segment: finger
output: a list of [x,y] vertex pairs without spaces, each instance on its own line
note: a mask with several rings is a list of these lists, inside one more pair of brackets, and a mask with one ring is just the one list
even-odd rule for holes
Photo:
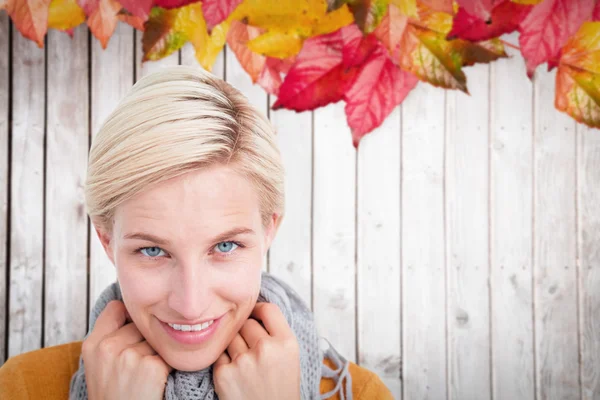
[[216,368],[220,366],[221,365],[223,365],[231,363],[231,359],[227,353],[228,352],[223,352],[218,358],[215,363],[214,366]]
[[146,357],[150,358],[155,359],[160,361],[167,372],[168,373],[172,372],[175,369],[172,367],[167,363],[164,360],[160,355],[156,354],[157,355],[150,355]]
[[268,332],[263,328],[259,322],[251,318],[244,323],[244,324],[241,330],[240,329],[240,334],[243,338],[247,344],[250,349],[254,348],[259,340],[262,338],[269,338],[270,336]]
[[237,333],[232,341],[227,348],[227,351],[231,359],[234,360],[241,354],[248,351],[248,345],[239,333]]
[[261,302],[256,304],[251,314],[251,316],[262,322],[270,336],[277,337],[286,337],[293,336],[293,332],[283,314],[277,305],[270,303]]
[[116,331],[107,335],[104,339],[111,337],[118,337],[120,343],[122,343],[124,347],[129,346],[135,344],[144,340],[143,336],[134,323],[128,323]]
[[145,356],[156,355],[157,353],[150,345],[147,341],[144,340],[133,345],[131,348],[135,349],[141,356]]
[[126,309],[124,303],[117,300],[113,300],[108,303],[97,319],[93,329],[88,338],[91,343],[97,344],[104,337],[116,331],[125,324],[126,318]]

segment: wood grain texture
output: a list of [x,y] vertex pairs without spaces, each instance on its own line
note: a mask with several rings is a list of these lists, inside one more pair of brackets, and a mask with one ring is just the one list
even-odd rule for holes
[[42,347],[42,316],[44,217],[44,180],[45,90],[45,52],[39,49],[35,43],[23,37],[13,26],[12,35],[13,42],[12,77],[12,127],[11,162],[10,257],[9,261],[10,281],[8,344],[8,357],[36,349]]
[[489,102],[484,100],[489,99],[489,65],[477,65],[466,70],[468,81],[479,83],[470,87],[470,96],[458,91],[447,91],[446,150],[446,241],[447,297],[449,399],[487,399],[491,398],[490,371],[489,259],[488,255],[489,213],[489,163],[488,152],[489,130]]
[[567,400],[580,398],[578,347],[578,324],[576,266],[576,170],[575,123],[570,117],[554,109],[555,72],[549,73],[540,67],[536,72],[534,88],[534,231],[534,297],[536,377],[537,398],[547,400]]
[[490,161],[491,165],[490,186],[490,214],[491,314],[492,378],[493,400],[534,399],[532,287],[532,181],[533,177],[532,156],[532,102],[533,90],[531,81],[526,77],[524,61],[515,55],[515,50],[507,49],[512,58],[498,61],[492,64],[490,134]]
[[[91,136],[92,141],[106,119],[115,108],[118,103],[131,88],[134,82],[134,35],[133,28],[123,23],[119,23],[115,32],[111,38],[109,46],[103,50],[98,40],[92,40],[91,57],[91,80],[90,84],[91,90],[90,96]],[[89,302],[90,310],[94,306],[96,299],[105,288],[116,280],[116,270],[107,256],[99,240],[93,225],[90,222],[90,285]]]
[[[196,59],[195,54],[195,50],[191,43],[187,43],[185,46],[180,49],[180,64],[183,65],[194,66],[200,68],[202,68]],[[219,54],[210,72],[221,79],[225,79],[225,48]]]
[[5,12],[0,15],[0,283],[0,317],[0,365],[4,364],[6,352],[5,343],[6,333],[6,324],[8,317],[6,312],[8,289],[8,283],[5,279],[8,270],[7,259],[8,214],[9,162],[9,87],[10,39],[9,32],[10,28],[9,19]]
[[89,131],[88,30],[86,26],[80,26],[74,30],[73,38],[62,32],[51,30],[47,36],[48,66],[47,98],[52,100],[47,103],[46,192],[45,237],[45,328],[44,347],[82,339],[87,331],[86,320],[88,312],[86,308],[87,288],[87,244],[88,226],[84,203],[84,187],[89,141]]
[[[300,113],[283,109],[270,112],[271,120],[277,132],[277,141],[280,149],[285,170],[285,214],[276,237],[269,251],[269,262],[270,272],[290,284],[300,295],[310,308],[312,300],[311,241],[312,219],[312,112]],[[271,96],[270,101],[273,105],[276,100],[275,96]]]
[[444,175],[445,91],[420,83],[402,104],[402,207],[401,211],[402,263],[402,352],[403,398],[407,400],[414,399],[446,399],[447,393],[446,366],[446,316],[444,208]]
[[600,399],[600,245],[600,136],[597,131],[578,124],[578,200],[578,254],[580,309],[580,352],[582,356],[581,365],[582,399],[587,400]]
[[400,399],[402,395],[401,384],[401,329],[400,301],[401,295],[400,274],[401,270],[400,203],[401,163],[400,106],[396,108],[379,128],[361,140],[358,152],[357,207],[358,218],[357,235],[357,288],[358,360],[360,365],[373,371],[381,377],[396,399]]
[[343,356],[352,361],[357,361],[356,348],[355,242],[356,238],[355,210],[356,180],[356,153],[346,121],[344,110],[344,104],[340,102],[314,111],[314,142],[313,243],[313,300],[315,319],[320,334],[329,340]]

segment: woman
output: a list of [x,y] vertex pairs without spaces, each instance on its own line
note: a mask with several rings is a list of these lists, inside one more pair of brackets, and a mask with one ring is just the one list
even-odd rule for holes
[[261,274],[262,262],[282,220],[284,208],[283,170],[273,130],[267,119],[250,105],[242,94],[223,81],[199,69],[176,66],[142,78],[118,106],[96,136],[90,152],[86,190],[87,211],[109,259],[115,265],[118,278],[98,299],[91,314],[90,329],[83,342],[51,347],[14,357],[0,371],[0,398],[143,399],[240,399],[316,399],[320,398],[391,399],[391,394],[376,375],[344,360],[332,347],[321,349],[311,313],[291,288],[268,274]]

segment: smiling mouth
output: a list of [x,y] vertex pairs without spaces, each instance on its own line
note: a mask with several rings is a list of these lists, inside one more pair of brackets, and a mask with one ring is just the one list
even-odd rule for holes
[[178,331],[188,332],[193,331],[201,331],[206,329],[211,326],[214,322],[216,320],[212,320],[199,324],[191,325],[179,324],[175,324],[167,323],[169,326]]

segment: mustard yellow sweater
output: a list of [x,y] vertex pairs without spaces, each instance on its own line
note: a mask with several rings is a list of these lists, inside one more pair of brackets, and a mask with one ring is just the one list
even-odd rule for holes
[[[60,400],[68,399],[70,379],[78,368],[78,364],[82,342],[79,341],[33,351],[10,358],[0,369],[0,399],[5,400]],[[352,391],[354,400],[376,399],[381,400],[393,400],[393,396],[377,375],[351,362],[349,370],[352,377]],[[320,386],[321,394],[334,389],[334,382],[329,379],[322,379]],[[332,399],[339,399],[339,395],[335,395]],[[334,366],[326,360],[330,367]]]

